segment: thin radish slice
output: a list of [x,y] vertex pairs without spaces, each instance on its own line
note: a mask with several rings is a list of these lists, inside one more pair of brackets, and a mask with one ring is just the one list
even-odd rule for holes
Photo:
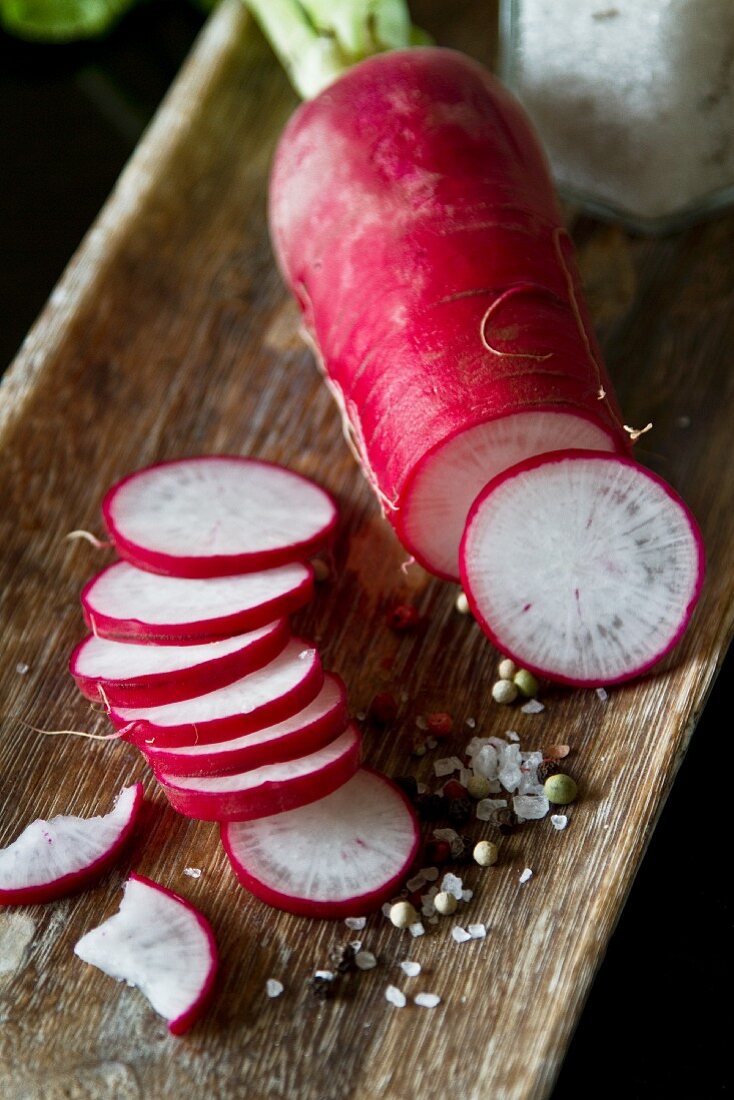
[[360,734],[354,726],[349,726],[339,737],[313,753],[293,760],[231,775],[196,777],[183,777],[156,770],[156,776],[172,806],[184,815],[203,820],[230,821],[244,821],[280,813],[322,798],[347,782],[359,767],[360,751]]
[[124,561],[118,561],[104,569],[87,584],[80,595],[85,619],[91,631],[99,637],[142,642],[187,644],[227,637],[256,629],[298,610],[309,601],[313,593],[313,571],[309,565],[296,562],[261,571],[230,576],[199,579],[160,576],[137,568]]
[[101,505],[105,524],[121,556],[144,570],[182,577],[202,578],[248,572],[310,557],[331,538],[339,515],[334,499],[314,482],[279,465],[237,456],[206,456],[163,463],[131,474],[110,489]]
[[323,683],[323,671],[317,651],[302,639],[292,639],[281,653],[269,664],[222,688],[181,702],[143,708],[111,707],[109,716],[114,726],[121,730],[125,727],[125,738],[144,750],[152,746],[178,747],[200,744],[210,744],[257,731],[289,717],[305,707],[315,698]]
[[561,451],[522,462],[492,481],[473,505],[462,544],[462,579],[473,613],[499,650],[543,677],[580,686],[614,684],[645,672],[673,647],[683,633],[699,595],[704,575],[703,545],[697,525],[686,505],[660,478],[627,458],[588,451]]
[[419,846],[420,836],[415,814],[402,792],[382,775],[362,768],[351,780],[329,796],[304,807],[251,822],[227,824],[222,827],[222,844],[240,883],[265,902],[295,914],[331,918],[365,914],[378,908],[383,902],[393,897],[409,872]]
[[147,878],[132,873],[126,884],[119,911],[101,925],[84,935],[73,950],[78,957],[108,975],[138,988],[150,1002],[154,1010],[166,1019],[171,1033],[180,1035],[190,1028],[203,1011],[212,991],[218,965],[216,944],[210,924],[189,902]]
[[88,636],[75,649],[70,660],[70,671],[82,693],[89,699],[126,707],[144,707],[176,702],[222,687],[268,664],[285,648],[290,636],[289,620],[281,619],[245,634],[196,645],[145,645]]
[[114,863],[133,831],[143,800],[143,785],[138,783],[121,790],[111,813],[86,819],[73,816],[57,816],[48,821],[38,820],[31,823],[12,844],[0,851],[0,904],[29,904],[49,901],[77,891],[101,875]]
[[320,693],[310,704],[289,718],[254,733],[214,744],[202,744],[172,749],[141,746],[151,766],[170,775],[201,776],[247,770],[292,759],[309,754],[329,743],[345,729],[349,721],[346,689],[340,678],[332,674],[326,674]]

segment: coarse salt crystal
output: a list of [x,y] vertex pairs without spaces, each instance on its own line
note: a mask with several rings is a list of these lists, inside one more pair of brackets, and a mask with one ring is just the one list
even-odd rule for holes
[[417,728],[423,731],[427,730],[428,726],[427,720],[424,716],[420,715],[415,719],[415,724]]
[[460,835],[454,830],[450,828],[443,828],[434,830],[433,835],[435,839],[447,842],[450,846],[452,856],[456,858],[462,854],[464,849],[464,843]]
[[559,831],[565,829],[568,823],[568,817],[565,815],[552,815],[550,819],[554,829]]
[[478,820],[485,821],[491,821],[498,810],[506,807],[508,802],[504,799],[491,799],[487,798],[479,801],[476,807],[476,816]]
[[377,963],[376,955],[369,951],[359,951],[355,956],[355,965],[360,970],[365,971],[376,967]]
[[381,909],[382,915],[389,919],[392,906],[392,903],[387,902],[382,905]]
[[462,895],[463,883],[461,878],[450,872],[445,874],[441,882],[441,891],[451,894],[458,900],[462,900]]
[[486,926],[482,923],[468,924],[467,930],[471,938],[476,939],[481,939],[486,937]]
[[194,879],[197,879],[201,877],[202,872],[201,868],[189,867],[185,867],[183,873],[185,875]]
[[437,924],[439,922],[439,918],[437,914],[432,916],[427,917],[427,923],[433,925]]
[[469,941],[472,937],[463,927],[456,925],[451,929],[451,935],[455,942],[462,943]]
[[428,786],[424,783],[419,782],[417,785],[417,793],[419,794],[428,793]]
[[521,712],[527,714],[535,714],[543,712],[545,710],[545,706],[538,699],[532,699],[521,706]]
[[411,935],[415,938],[425,935],[425,928],[422,922],[419,921],[414,923],[409,926],[409,931]]
[[329,981],[333,981],[335,976],[333,971],[327,970],[316,970],[314,974],[315,977],[320,979]]
[[22,662],[18,662],[16,665],[16,672],[20,675],[24,675],[28,673],[31,667],[26,663]]
[[602,687],[596,688],[596,693],[598,697],[602,702],[606,702],[608,699],[608,692]]
[[526,867],[522,872],[518,881],[522,884],[528,881],[532,877],[533,873],[532,869]]
[[463,765],[456,757],[440,758],[434,762],[434,772],[437,778],[449,775],[456,771],[460,771]]
[[519,742],[520,738],[516,731],[512,730],[506,731],[506,736],[510,741],[515,742]]
[[433,866],[432,867],[424,868],[422,873],[425,881],[428,882],[435,882],[439,875],[439,871],[437,867]]
[[352,949],[356,953],[360,952],[362,947],[362,940],[354,940],[350,941],[349,945]]
[[468,728],[473,729],[476,727],[476,720],[472,717],[467,718],[465,723]]
[[470,889],[463,889],[462,891],[461,898],[464,902],[468,902],[472,900],[474,892]]
[[422,871],[419,871],[415,876],[407,880],[406,886],[409,892],[413,893],[420,889],[426,880]]
[[513,797],[513,808],[519,820],[539,820],[546,816],[549,811],[550,805],[548,798],[543,794],[523,794]]
[[459,781],[462,785],[466,787],[468,783],[469,783],[473,776],[473,771],[467,768],[461,768],[459,776]]
[[360,711],[356,713],[355,717],[360,721],[364,721],[366,717],[366,713],[364,711]]
[[434,916],[436,909],[434,901],[427,896],[422,901],[421,914],[426,917]]
[[414,977],[420,974],[422,968],[420,962],[409,960],[405,960],[400,963],[400,966],[404,973],[409,977]]
[[275,998],[281,995],[284,990],[284,986],[280,981],[271,978],[266,981],[266,993],[269,998]]
[[392,985],[388,985],[385,992],[385,997],[387,1001],[396,1007],[401,1008],[406,1005],[406,999],[405,994],[396,987]]
[[366,924],[366,917],[349,917],[345,918],[344,923],[349,930],[359,931],[365,928]]
[[431,1009],[437,1006],[442,999],[436,994],[425,992],[417,994],[414,998],[414,1003],[419,1006]]

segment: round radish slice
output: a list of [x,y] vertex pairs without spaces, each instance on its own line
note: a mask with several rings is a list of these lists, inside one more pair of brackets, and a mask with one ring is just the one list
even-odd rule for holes
[[85,619],[92,633],[100,637],[133,641],[183,644],[227,637],[264,626],[278,618],[290,615],[308,602],[313,594],[313,571],[309,565],[296,562],[261,571],[230,576],[199,579],[162,576],[141,570],[122,560],[109,566],[92,579],[82,591],[81,598]]
[[323,683],[323,672],[317,651],[301,639],[292,639],[281,653],[269,664],[222,688],[184,701],[154,707],[134,708],[111,707],[109,716],[114,726],[121,730],[126,727],[124,737],[144,750],[152,746],[178,747],[199,744],[209,744],[256,731],[286,719],[305,707],[315,698]]
[[177,576],[198,578],[243,573],[310,557],[331,537],[338,517],[334,498],[310,480],[283,467],[262,461],[235,456],[207,456],[168,462],[133,473],[110,489],[101,505],[105,524],[121,556],[144,570]]
[[418,849],[420,836],[415,814],[402,792],[382,775],[362,768],[351,780],[329,796],[304,807],[251,822],[227,824],[222,827],[222,844],[240,883],[265,902],[295,914],[331,918],[367,914],[395,895],[410,870]]
[[695,520],[681,499],[662,480],[630,459],[588,451],[561,451],[520,463],[491,482],[473,505],[462,544],[462,578],[471,609],[496,648],[543,677],[580,686],[610,684],[638,676],[656,663],[681,637],[700,592],[704,572],[703,545]]
[[281,619],[246,634],[197,645],[143,645],[88,636],[75,648],[70,661],[70,670],[81,692],[89,699],[127,707],[143,707],[175,702],[219,688],[269,663],[285,648],[290,634],[288,619]]
[[218,964],[216,944],[210,924],[189,902],[147,878],[132,873],[126,884],[119,911],[101,925],[84,935],[74,948],[76,956],[110,976],[136,987],[146,996],[155,1011],[165,1018],[172,1034],[180,1035],[191,1027],[204,1009],[212,991]]
[[309,754],[329,743],[345,729],[349,720],[346,690],[340,678],[327,673],[319,693],[310,704],[289,718],[254,733],[214,744],[202,744],[172,749],[163,747],[141,746],[151,766],[170,775],[200,776],[247,770],[292,759]]
[[77,891],[99,876],[112,865],[132,833],[143,799],[143,786],[139,783],[122,790],[115,802],[113,810],[106,815],[86,819],[73,816],[56,816],[49,821],[37,820],[31,823],[11,845],[0,851],[0,904],[28,904],[49,901]]
[[202,820],[243,821],[280,813],[325,797],[350,779],[359,766],[360,750],[360,735],[354,726],[349,726],[339,737],[313,753],[285,762],[231,775],[195,777],[175,776],[158,769],[155,774],[171,805],[182,814]]

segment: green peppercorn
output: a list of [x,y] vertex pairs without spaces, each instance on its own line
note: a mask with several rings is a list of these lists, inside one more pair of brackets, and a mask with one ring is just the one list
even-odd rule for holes
[[550,803],[557,805],[568,805],[576,800],[578,793],[578,788],[576,783],[573,778],[564,773],[557,773],[545,779],[544,788],[544,792]]
[[513,677],[513,681],[522,695],[527,698],[535,698],[538,692],[539,686],[538,682],[534,675],[525,669],[519,669]]

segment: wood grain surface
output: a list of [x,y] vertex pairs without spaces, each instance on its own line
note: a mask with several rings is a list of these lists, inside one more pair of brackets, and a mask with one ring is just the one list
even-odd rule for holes
[[[655,423],[637,453],[681,490],[701,521],[708,548],[708,582],[692,626],[678,650],[656,674],[600,700],[595,693],[548,689],[540,716],[496,707],[488,697],[497,656],[472,621],[454,611],[456,589],[409,568],[344,444],[337,413],[297,332],[297,316],[274,269],[264,221],[266,174],[275,138],[296,102],[282,75],[236,0],[228,0],[214,16],[112,196],[66,273],[0,390],[0,765],[0,845],[8,843],[32,817],[105,811],[121,785],[143,777],[151,803],[124,864],[87,893],[52,905],[0,911],[0,1095],[7,1100],[121,1100],[182,1095],[248,1100],[445,1097],[523,1100],[547,1096],[614,925],[723,656],[732,628],[732,346],[734,342],[734,216],[724,217],[677,237],[651,242],[580,220],[573,226],[591,303],[629,424]],[[99,502],[105,487],[128,471],[159,459],[215,451],[251,454],[288,463],[334,490],[344,510],[332,577],[296,625],[318,641],[326,663],[346,679],[355,713],[363,711],[375,692],[389,687],[404,698],[395,730],[366,729],[366,757],[375,766],[429,780],[436,754],[411,759],[408,742],[418,714],[449,709],[458,721],[454,752],[472,735],[518,730],[524,749],[569,741],[583,794],[562,834],[545,819],[503,838],[498,866],[464,874],[476,894],[461,920],[487,923],[487,939],[456,946],[447,919],[414,942],[375,915],[360,938],[380,957],[377,969],[347,978],[336,1000],[319,1003],[305,989],[309,974],[328,963],[329,948],[352,937],[343,925],[288,917],[259,904],[234,883],[213,825],[186,821],[164,806],[133,747],[34,734],[26,725],[106,732],[106,723],[78,695],[66,670],[67,655],[83,631],[77,596],[82,585],[111,555],[63,538],[74,527],[100,532]],[[118,908],[121,883],[132,866],[191,899],[214,923],[221,950],[221,976],[210,1014],[186,1039],[173,1039],[139,993],[82,964],[71,951],[78,937]],[[417,13],[440,40],[486,58],[491,35],[483,5],[458,4],[440,18],[429,4]],[[384,626],[385,611],[395,599],[416,600],[425,619],[420,631],[399,637]],[[441,994],[438,1009],[394,1009],[383,998],[387,983]],[[419,979],[404,979],[397,963],[410,956],[424,965]],[[263,987],[270,976],[284,981],[283,997],[268,1001]],[[189,866],[202,868],[198,881],[183,874]],[[524,866],[535,873],[520,886]]]

